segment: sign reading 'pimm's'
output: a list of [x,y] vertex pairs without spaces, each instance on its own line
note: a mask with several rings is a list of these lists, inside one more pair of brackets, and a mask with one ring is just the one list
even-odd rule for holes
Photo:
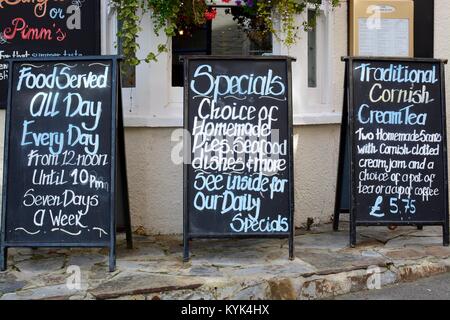
[[6,108],[8,79],[9,75],[6,59],[15,58],[42,58],[83,56],[100,54],[100,0],[56,0],[22,1],[0,0],[0,108]]

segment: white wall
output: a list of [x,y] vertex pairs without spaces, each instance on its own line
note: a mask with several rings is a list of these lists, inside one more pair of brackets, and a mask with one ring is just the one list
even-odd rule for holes
[[[173,164],[171,160],[172,148],[177,144],[171,141],[171,136],[174,129],[164,128],[126,128],[126,141],[130,202],[132,214],[132,223],[134,228],[143,227],[147,233],[182,233],[183,205],[182,201],[183,183],[182,166]],[[296,225],[304,224],[308,218],[313,218],[316,223],[330,221],[334,205],[334,196],[339,140],[339,126],[333,125],[321,126],[296,126],[294,132],[294,143],[295,201],[296,209],[295,213]]]
[[[171,142],[171,134],[177,128],[126,128],[126,144],[128,159],[128,172],[130,188],[130,201],[132,213],[132,221],[134,228],[143,227],[147,233],[181,233],[183,212],[182,201],[183,182],[181,165],[174,165],[171,160],[172,147],[176,144]],[[310,125],[308,126],[296,126],[294,130],[295,211],[296,226],[306,222],[307,218],[314,218],[314,223],[329,222],[334,208],[335,187],[339,142],[339,125]],[[347,9],[345,1],[341,7],[336,9],[333,28],[334,32],[332,59],[332,69],[328,74],[333,76],[331,101],[333,112],[339,112],[342,108],[342,102],[344,66],[340,58],[347,54]],[[297,70],[307,70],[304,64],[308,62],[300,58],[292,69]],[[315,109],[308,112],[314,113]],[[292,50],[290,54],[296,52]]]
[[[149,233],[182,233],[182,168],[172,164],[170,157],[172,146],[170,139],[173,129],[165,128],[130,128],[126,130],[127,142],[129,179],[133,226],[142,226]],[[329,222],[333,212],[334,202],[339,140],[339,125],[311,125],[309,126],[296,126],[294,143],[295,157],[295,201],[296,209],[295,216],[296,226],[304,224],[308,218],[314,218],[314,223]],[[336,9],[333,29],[335,33],[332,52],[333,66],[330,72],[333,76],[333,92],[332,99],[333,109],[338,111],[342,109],[342,103],[344,67],[339,58],[347,53],[347,9],[345,1],[340,8]],[[448,29],[450,25],[450,0],[436,0],[435,39],[435,57],[446,59],[450,58],[450,41],[448,37]],[[450,91],[450,69],[447,73],[447,97]],[[296,63],[305,63],[304,60]]]
[[[450,28],[450,0],[435,0],[435,37],[434,42],[435,46],[434,50],[436,58],[445,59],[450,59],[450,36],[449,32]],[[450,65],[446,65],[446,83],[447,103],[450,96]],[[449,120],[449,114],[447,113],[447,120]],[[449,108],[447,106],[447,111],[448,113]]]
[[[171,140],[171,134],[175,128],[126,128],[126,141],[132,222],[134,228],[141,227],[148,233],[182,233],[182,192],[183,188],[182,167],[172,163],[171,154],[174,144]],[[339,125],[312,125],[310,126],[296,126],[294,143],[295,157],[295,183],[296,225],[304,224],[309,216],[316,222],[329,222],[333,212],[339,138]],[[347,52],[347,11],[345,1],[340,8],[336,9],[333,28],[334,33],[332,56],[333,66],[330,72],[333,76],[332,108],[339,112],[342,108],[343,64],[339,59]],[[435,29],[435,57],[450,59],[450,40],[448,31],[450,27],[450,0],[436,0]],[[450,71],[447,67],[447,97],[450,92]],[[0,129],[0,157],[3,152],[3,129]],[[0,111],[0,123],[4,124],[4,111]],[[300,65],[307,61],[298,61]]]

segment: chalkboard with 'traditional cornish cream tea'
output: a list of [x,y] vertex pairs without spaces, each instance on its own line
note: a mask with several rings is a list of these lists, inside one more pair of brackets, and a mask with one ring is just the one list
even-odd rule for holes
[[283,57],[229,57],[197,56],[185,58],[185,145],[184,166],[184,257],[186,261],[189,257],[189,240],[194,238],[259,237],[290,238],[290,257],[293,258],[293,182],[291,74],[291,58]]
[[110,269],[114,270],[115,260],[116,213],[121,205],[129,224],[128,200],[124,160],[123,128],[121,114],[118,62],[116,57],[95,57],[60,59],[41,59],[11,60],[10,65],[10,91],[6,123],[1,247],[2,269],[6,267],[7,247],[110,247]]
[[[381,225],[413,225],[421,227],[428,225],[439,225],[443,227],[443,245],[449,245],[448,184],[445,87],[444,67],[445,61],[433,59],[408,59],[352,57],[345,59],[347,65],[346,76],[346,99],[341,136],[341,150],[338,189],[335,217],[338,222],[340,208],[344,207],[341,199],[346,199],[348,195],[341,196],[345,190],[350,190],[350,243],[356,245],[356,226]],[[350,187],[343,186],[345,161],[350,161]]]

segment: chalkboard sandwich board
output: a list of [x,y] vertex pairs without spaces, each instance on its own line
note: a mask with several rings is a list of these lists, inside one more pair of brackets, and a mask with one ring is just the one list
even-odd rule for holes
[[0,6],[0,109],[6,108],[8,92],[8,82],[9,76],[7,59],[22,58],[41,58],[64,57],[96,55],[100,55],[100,37],[101,33],[100,22],[100,0],[69,0],[9,1],[1,0]]
[[115,269],[116,215],[120,209],[127,227],[127,243],[131,247],[131,233],[128,204],[128,195],[125,162],[122,113],[117,56],[92,56],[81,58],[22,59],[10,61],[10,79],[5,139],[0,267],[4,270],[7,264],[7,248],[12,247],[108,247],[110,251],[110,271]]
[[356,246],[356,226],[393,226],[412,225],[420,227],[434,225],[443,226],[443,244],[449,246],[448,170],[447,153],[445,83],[444,69],[445,60],[425,59],[347,57],[342,59],[346,62],[346,80],[339,163],[335,213],[335,231],[338,226],[340,213],[350,211],[350,245]]
[[185,58],[184,117],[185,138],[184,145],[184,261],[189,260],[189,240],[199,238],[251,238],[256,237],[279,238],[289,238],[289,257],[293,258],[294,203],[293,196],[292,102],[291,69],[292,58],[287,57],[250,57],[190,56]]

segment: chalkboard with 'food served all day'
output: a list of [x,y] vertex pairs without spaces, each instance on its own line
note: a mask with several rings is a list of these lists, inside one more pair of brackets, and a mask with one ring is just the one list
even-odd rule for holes
[[189,260],[189,240],[194,238],[263,237],[290,238],[290,257],[293,258],[293,195],[292,128],[291,67],[292,59],[287,57],[238,57],[192,56],[185,58],[185,91],[184,218],[184,259]]
[[1,0],[0,6],[0,108],[6,108],[8,79],[8,64],[5,59],[16,58],[33,58],[83,56],[100,54],[100,0],[65,0],[13,1]]
[[[346,58],[346,99],[341,136],[341,149],[338,191],[350,190],[350,243],[356,245],[356,225],[415,225],[421,227],[428,225],[439,225],[443,227],[444,246],[449,244],[449,222],[448,207],[446,114],[444,74],[444,65],[446,61],[431,59],[357,58]],[[350,161],[350,188],[341,187],[345,175],[345,161]],[[337,203],[335,215],[335,219],[339,219],[339,209],[344,206]],[[337,194],[337,202],[348,197]],[[345,155],[346,144],[350,153],[349,157]]]
[[[10,88],[6,122],[1,248],[2,270],[6,267],[7,247],[110,247],[110,270],[115,268],[115,221],[118,200],[125,205],[124,210],[128,210],[125,172],[124,165],[123,130],[118,80],[118,62],[116,57],[98,56],[94,57],[59,59],[23,59],[10,61]],[[118,179],[123,184],[119,188]]]

